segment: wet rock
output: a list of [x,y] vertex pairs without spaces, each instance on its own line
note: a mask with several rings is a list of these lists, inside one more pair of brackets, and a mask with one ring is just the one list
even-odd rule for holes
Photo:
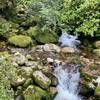
[[18,52],[14,54],[14,56],[13,61],[17,63],[19,65],[24,65],[26,60],[25,56]]
[[51,94],[46,91],[41,89],[42,88],[35,86],[32,85],[28,86],[28,87],[23,93],[25,100],[52,100],[53,99]]
[[58,64],[62,63],[62,61],[57,59],[56,60],[55,58],[54,63]]
[[54,76],[52,76],[51,81],[51,85],[53,86],[57,86],[58,82],[58,79]]
[[44,89],[46,89],[50,86],[51,82],[51,80],[47,77],[40,71],[35,71],[34,73],[33,71],[33,76],[34,80],[36,83],[37,84]]
[[54,44],[45,44],[43,47],[43,49],[44,51],[55,52],[59,53],[60,51],[60,47]]
[[51,94],[56,95],[57,93],[58,92],[56,87],[50,87],[49,90]]
[[75,53],[76,51],[74,48],[70,47],[65,47],[61,49],[61,52],[64,53]]
[[47,62],[52,63],[53,61],[53,59],[51,58],[47,58]]

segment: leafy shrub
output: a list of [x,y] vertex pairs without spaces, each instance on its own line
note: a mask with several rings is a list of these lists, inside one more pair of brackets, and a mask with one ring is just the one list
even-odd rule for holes
[[14,92],[12,88],[11,87],[11,82],[15,81],[17,76],[16,72],[17,72],[16,68],[11,64],[11,62],[9,54],[7,52],[3,52],[1,53],[0,51],[0,100],[14,100]]
[[9,43],[19,47],[25,47],[29,46],[32,42],[31,38],[27,36],[21,35],[16,35],[11,37],[8,39],[8,41]]
[[14,22],[6,21],[5,19],[1,18],[0,21],[0,36],[2,36],[8,38],[9,36],[14,34],[18,32],[18,26],[19,28],[18,24],[12,23]]
[[100,34],[99,28],[100,18],[99,20],[100,12],[99,14],[100,6],[99,8],[100,4],[99,0],[74,0],[76,1],[70,0],[64,0],[64,5],[62,10],[61,11],[60,20],[63,21],[61,22],[65,24],[67,31],[73,31],[75,33],[80,35],[80,33],[83,33],[84,35],[88,35],[92,36]]
[[58,41],[58,37],[57,33],[52,30],[51,29],[46,27],[45,29],[42,29],[37,26],[33,27],[30,27],[30,29],[28,29],[27,34],[33,38],[36,42],[45,44],[46,43],[56,43]]

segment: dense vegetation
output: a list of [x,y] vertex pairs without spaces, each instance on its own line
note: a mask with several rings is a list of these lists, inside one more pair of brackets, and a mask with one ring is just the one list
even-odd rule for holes
[[[1,0],[0,3],[0,11],[1,15],[0,20],[0,35],[8,38],[8,36],[10,36],[14,34],[25,34],[31,36],[36,41],[41,43],[50,42],[56,42],[57,38],[58,38],[57,34],[59,34],[59,31],[61,28],[66,30],[67,32],[76,34],[78,35],[83,34],[87,36],[89,35],[93,37],[94,36],[99,36],[100,30],[99,24],[100,22],[100,18],[99,20],[100,14],[100,1],[98,0],[74,0],[76,1],[70,0],[28,0]],[[47,38],[49,36],[54,38],[52,41]],[[43,41],[42,42],[44,34],[47,39]]]
[[[21,65],[26,66],[25,63],[31,65],[32,62],[34,62],[30,54],[29,56],[28,54],[30,61],[26,60],[27,59],[26,55],[19,54],[18,52],[16,53],[13,50],[16,48],[12,49],[13,47],[13,46],[18,47],[19,47],[19,49],[25,48],[23,49],[26,50],[26,47],[34,46],[38,44],[42,44],[51,43],[58,43],[58,39],[61,34],[62,29],[66,30],[69,34],[73,34],[81,37],[82,35],[84,41],[86,42],[82,45],[86,46],[89,45],[88,47],[92,53],[93,53],[100,57],[100,41],[96,42],[92,41],[95,43],[93,44],[89,44],[89,40],[93,37],[97,40],[98,37],[100,39],[100,0],[0,0],[0,51],[2,48],[2,51],[3,51],[3,47],[8,51],[12,50],[14,54],[17,54],[12,56],[7,53],[9,52],[4,52],[0,52],[0,100],[14,100],[14,98],[17,93],[17,89],[12,89],[13,85],[14,84],[10,84],[15,81],[18,76],[17,75],[17,70],[15,66],[20,67]],[[54,95],[49,94],[48,90],[43,89],[35,84],[34,86],[31,86],[26,89],[26,91],[24,91],[25,87],[23,90],[24,97],[27,98],[24,100],[29,100],[29,98],[33,99],[36,98],[40,98],[37,100],[47,100],[51,99]],[[93,68],[98,68],[97,71],[99,69],[98,67],[100,64],[99,60],[98,62],[93,61],[98,65],[95,67],[93,64]],[[100,94],[100,86],[97,87],[97,83],[95,87],[97,92]],[[15,57],[18,61],[17,60],[14,64],[12,60],[14,56],[18,56],[17,58]],[[36,82],[31,82],[29,78],[28,86],[29,85],[34,83]],[[89,62],[87,58],[83,59],[84,58],[81,59],[86,60],[86,63],[90,63]],[[88,56],[87,54],[83,53],[82,56]],[[86,89],[90,92],[91,91],[87,88],[88,86],[86,85]],[[44,53],[45,46],[43,50],[43,47],[42,47],[40,51],[42,50],[42,48]],[[48,46],[48,44],[47,45],[47,49],[51,49]],[[60,52],[56,45],[55,50],[56,48]],[[17,64],[18,62],[23,63],[21,64]],[[39,68],[37,70],[41,70],[43,69]],[[34,88],[35,92],[33,94],[33,90]],[[29,72],[31,72],[30,68],[29,67]],[[87,41],[87,37],[91,37],[89,38]],[[94,93],[95,89],[92,89]],[[71,51],[69,47],[68,49],[70,51]],[[64,50],[62,50],[66,52],[68,51]],[[54,54],[54,52],[50,54],[52,56],[51,54]],[[29,90],[31,92],[26,92]],[[51,45],[50,47],[52,48],[52,44]],[[87,92],[86,90],[86,94],[88,95]],[[72,51],[74,50],[72,47]],[[40,83],[42,82],[38,82],[36,83]],[[25,71],[27,72],[26,68]],[[3,38],[3,43],[2,41]],[[34,80],[33,78],[32,81]]]

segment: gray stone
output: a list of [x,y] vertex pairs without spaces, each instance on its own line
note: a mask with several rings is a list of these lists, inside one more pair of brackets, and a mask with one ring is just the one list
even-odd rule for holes
[[14,54],[14,56],[13,61],[17,63],[18,65],[22,65],[25,64],[26,59],[25,56],[18,52]]
[[60,47],[54,44],[45,44],[43,47],[43,49],[44,51],[55,52],[59,53],[60,51]]

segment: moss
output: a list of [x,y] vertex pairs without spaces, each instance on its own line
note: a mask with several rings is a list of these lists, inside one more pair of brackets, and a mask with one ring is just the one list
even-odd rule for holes
[[56,33],[42,33],[44,34],[40,34],[39,36],[36,36],[37,41],[44,44],[47,43],[56,43],[58,39],[56,36]]
[[96,78],[92,76],[91,76],[87,73],[83,72],[80,73],[81,77],[82,78],[86,81],[89,82],[93,81],[91,80]]
[[4,52],[0,53],[0,100],[14,100],[14,92],[12,88],[11,87],[11,83],[16,80],[17,74],[16,73],[17,71],[15,67],[11,64],[10,56],[7,52]]
[[40,88],[36,86],[30,85],[23,93],[25,100],[52,100],[53,98],[52,99],[53,96],[48,92],[44,90],[43,90]]
[[95,94],[100,96],[100,86],[97,86],[95,90]]
[[8,41],[9,43],[19,47],[26,47],[30,45],[31,43],[32,45],[32,41],[30,37],[22,35],[15,35],[17,36],[13,36],[8,39]]
[[39,33],[39,29],[36,25],[35,27],[30,27],[27,31],[27,33],[30,37],[35,38],[35,36]]
[[5,19],[1,18],[0,21],[0,36],[7,38],[13,35],[13,34],[18,33],[19,29],[18,31],[19,25],[10,21],[6,21]]

